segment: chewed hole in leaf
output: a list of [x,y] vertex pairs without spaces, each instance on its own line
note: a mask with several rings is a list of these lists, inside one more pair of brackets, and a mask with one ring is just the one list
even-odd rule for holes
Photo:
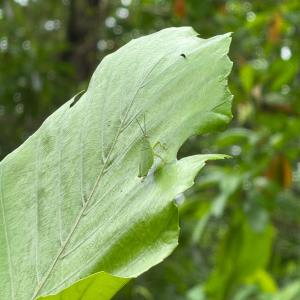
[[78,93],[78,94],[74,96],[72,103],[70,104],[70,108],[74,106],[79,100],[85,92],[85,90],[82,90],[82,91]]

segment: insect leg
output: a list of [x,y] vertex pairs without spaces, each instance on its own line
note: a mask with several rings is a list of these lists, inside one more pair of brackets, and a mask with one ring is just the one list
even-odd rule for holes
[[159,154],[153,151],[153,155],[159,158],[160,158],[160,159],[163,163],[167,163],[166,162],[163,157]]
[[152,149],[153,147],[153,151],[157,146],[159,146],[165,150],[167,150],[167,146],[164,144],[163,144],[159,141],[158,141],[153,145]]

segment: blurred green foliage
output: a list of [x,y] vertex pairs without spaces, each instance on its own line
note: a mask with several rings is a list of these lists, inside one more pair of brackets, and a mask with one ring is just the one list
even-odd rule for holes
[[234,32],[230,56],[235,63],[229,84],[234,97],[234,120],[225,132],[203,137],[193,137],[183,145],[178,156],[197,153],[224,153],[232,155],[232,159],[221,163],[210,163],[199,177],[194,188],[176,200],[180,208],[181,220],[181,232],[180,245],[170,258],[130,284],[119,294],[118,299],[211,300],[293,300],[300,299],[300,181],[300,41],[300,4],[298,0],[274,1],[168,0],[61,0],[46,1],[36,0],[1,0],[0,9],[0,157],[3,157],[28,137],[41,123],[44,118],[74,94],[87,87],[87,80],[98,63],[103,57],[133,38],[170,26],[193,26],[204,38],[230,31]]

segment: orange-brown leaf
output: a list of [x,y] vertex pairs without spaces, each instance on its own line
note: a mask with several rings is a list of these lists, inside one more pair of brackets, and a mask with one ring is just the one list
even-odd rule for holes
[[283,20],[281,14],[277,12],[278,13],[275,13],[269,25],[268,32],[268,40],[272,43],[276,43],[279,41],[280,41],[282,30],[283,24]]
[[177,17],[182,18],[184,18],[186,14],[186,4],[185,0],[175,0],[174,3],[174,13]]

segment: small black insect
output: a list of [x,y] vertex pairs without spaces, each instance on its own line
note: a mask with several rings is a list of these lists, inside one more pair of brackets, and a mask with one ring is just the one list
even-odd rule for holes
[[179,55],[186,59],[186,55],[183,53]]

